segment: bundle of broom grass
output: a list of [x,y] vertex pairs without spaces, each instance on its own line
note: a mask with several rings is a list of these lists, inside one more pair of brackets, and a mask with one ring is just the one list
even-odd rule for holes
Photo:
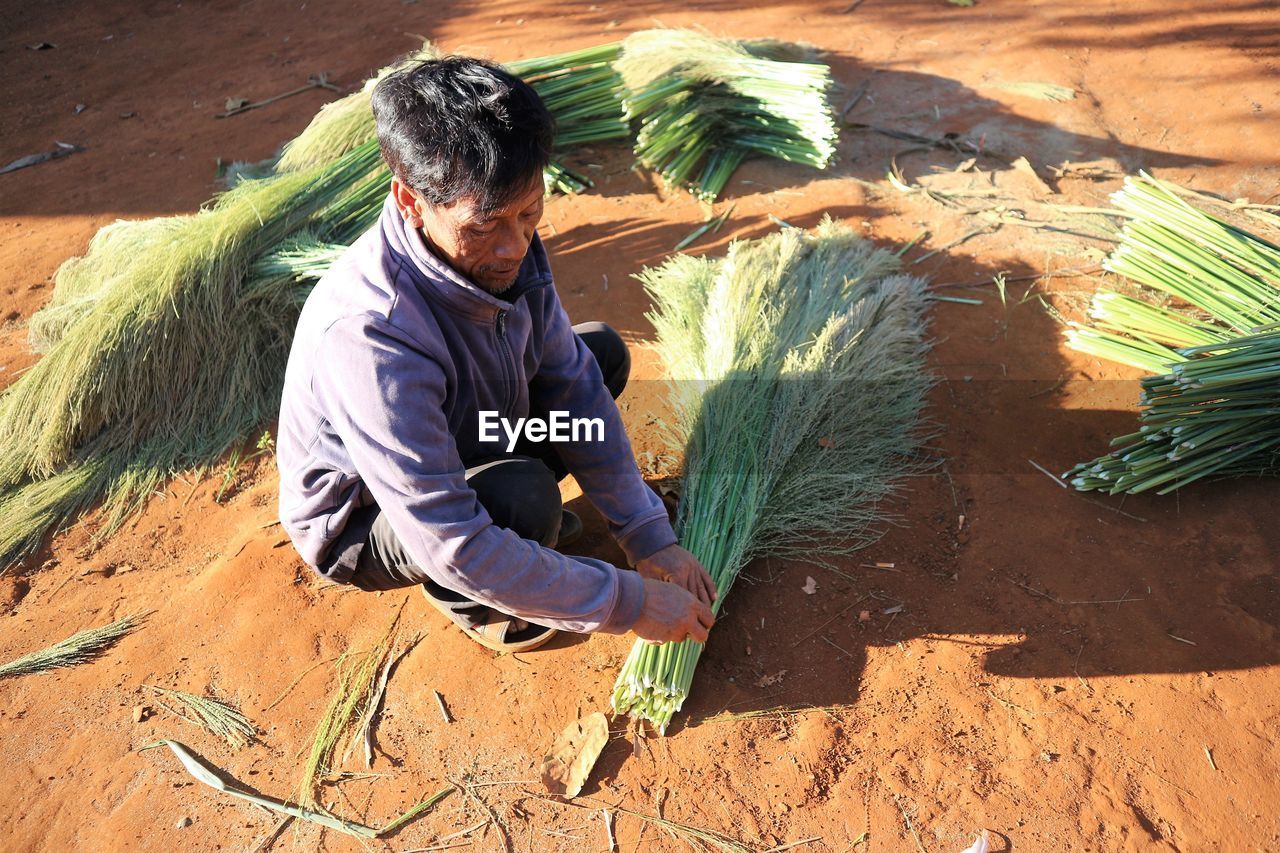
[[51,305],[33,320],[32,333],[46,354],[0,397],[0,514],[7,521],[0,533],[0,566],[36,548],[49,530],[59,528],[105,497],[103,533],[113,529],[170,475],[209,464],[276,413],[283,369],[298,308],[298,278],[285,257],[271,257],[301,233],[334,240],[332,224],[350,219],[352,205],[370,202],[357,190],[379,156],[375,143],[365,143],[331,164],[239,184],[207,209],[193,215],[106,227],[91,243],[89,254],[62,265]]
[[[676,527],[682,544],[700,559],[718,585],[717,612],[740,571],[751,559],[770,554],[815,560],[864,547],[877,537],[876,522],[885,518],[881,502],[892,490],[893,479],[918,468],[919,418],[930,382],[924,370],[924,281],[901,273],[897,256],[868,244],[846,226],[826,220],[811,234],[791,227],[757,240],[734,243],[723,260],[678,255],[641,276],[657,307],[651,316],[672,388],[674,413],[669,440],[684,447],[683,480]],[[702,646],[691,641],[658,646],[641,641],[635,644],[614,688],[613,709],[647,720],[663,731],[688,694]]]
[[687,186],[702,199],[714,202],[739,164],[749,155],[760,154],[825,169],[834,156],[837,131],[826,93],[832,85],[829,68],[795,45],[768,40],[744,41],[720,39],[689,30],[653,30],[637,32],[625,39],[616,66],[625,86],[624,105],[628,117],[639,122],[635,151],[640,162],[656,171],[669,186]]
[[1094,297],[1088,324],[1077,324],[1067,335],[1071,347],[1156,373],[1142,380],[1140,431],[1113,439],[1113,453],[1076,466],[1064,474],[1076,489],[1134,493],[1155,489],[1161,495],[1203,478],[1275,472],[1280,438],[1280,396],[1274,389],[1280,373],[1280,350],[1274,330],[1280,322],[1280,247],[1188,204],[1181,190],[1143,174],[1129,179],[1113,200],[1128,217],[1119,247],[1106,262],[1106,268],[1144,285],[1135,297],[1105,290]]
[[1126,179],[1123,189],[1111,197],[1120,214],[1127,218],[1118,248],[1104,262],[1105,269],[1138,282],[1143,288],[1136,297],[1105,289],[1094,296],[1087,323],[1073,323],[1067,334],[1068,345],[1077,350],[1158,373],[1184,358],[1180,348],[1222,342],[1280,320],[1280,247],[1190,205],[1176,187],[1144,173]]
[[1088,463],[1080,463],[1064,475],[1076,489],[1134,494],[1154,489],[1162,495],[1203,478],[1273,474],[1280,470],[1280,334],[1273,331],[1177,351],[1186,360],[1172,365],[1167,373],[1142,379],[1140,431],[1111,440],[1115,451]]

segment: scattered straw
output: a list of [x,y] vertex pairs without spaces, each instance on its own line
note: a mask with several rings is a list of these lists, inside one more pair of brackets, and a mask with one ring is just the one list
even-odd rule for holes
[[161,703],[160,707],[177,716],[224,739],[233,749],[240,749],[256,739],[257,729],[240,711],[215,699],[151,685],[144,685],[159,695],[172,699],[179,705],[180,711]]
[[318,805],[316,790],[320,776],[332,773],[337,746],[344,733],[353,722],[362,719],[374,695],[379,670],[391,651],[393,633],[400,617],[399,609],[380,640],[368,651],[349,651],[340,656],[336,665],[338,684],[325,711],[317,724],[311,748],[298,789],[298,801],[305,806],[312,807]]
[[94,659],[118,640],[139,626],[146,613],[126,616],[106,626],[81,631],[54,645],[26,655],[0,666],[0,678],[36,673],[58,668],[74,666]]
[[[389,835],[432,807],[451,792],[452,788],[443,789],[428,800],[420,803],[381,829],[342,819],[321,811],[317,811],[247,791],[220,769],[213,766],[178,741],[163,740],[138,750],[143,751],[167,745],[189,773],[199,781],[220,792],[253,803],[269,810],[293,816],[353,836],[372,839]],[[278,835],[283,823],[275,828],[273,836]]]

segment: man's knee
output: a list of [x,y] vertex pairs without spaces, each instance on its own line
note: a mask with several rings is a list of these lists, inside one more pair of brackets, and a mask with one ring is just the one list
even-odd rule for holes
[[573,330],[583,341],[594,356],[600,368],[605,384],[614,398],[618,397],[626,386],[630,369],[630,354],[625,342],[613,328],[599,321],[592,321],[574,325]]
[[562,510],[561,497],[555,476],[549,468],[540,461],[524,457],[508,457],[468,469],[467,481],[495,524],[513,531],[522,537],[544,544],[552,544],[558,536]]

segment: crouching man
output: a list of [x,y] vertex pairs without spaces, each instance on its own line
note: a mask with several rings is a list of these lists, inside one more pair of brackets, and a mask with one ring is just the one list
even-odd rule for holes
[[[553,139],[553,121],[536,93],[521,80],[482,60],[450,57],[415,64],[384,77],[372,93],[380,150],[394,177],[380,219],[317,284],[301,313],[287,369],[278,434],[281,521],[303,559],[332,580],[374,591],[421,585],[428,601],[478,642],[497,650],[529,650],[545,643],[556,631],[634,633],[649,641],[705,640],[712,622],[713,582],[696,558],[678,545],[663,505],[641,479],[614,400],[628,380],[629,356],[622,338],[600,322],[571,326],[555,290],[548,257],[535,231],[543,211],[543,173]],[[571,472],[637,571],[557,552],[581,531],[581,520],[562,508],[557,482]]]

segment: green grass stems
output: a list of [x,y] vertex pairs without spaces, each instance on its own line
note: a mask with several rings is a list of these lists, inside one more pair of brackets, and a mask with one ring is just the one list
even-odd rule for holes
[[1063,475],[1077,489],[1133,494],[1153,490],[1162,495],[1204,478],[1272,474],[1280,469],[1280,333],[1272,332],[1235,338],[1223,343],[1181,349],[1178,354],[1186,360],[1173,364],[1167,373],[1142,379],[1140,431],[1112,440],[1116,450],[1091,462],[1079,464]]
[[[811,234],[791,227],[757,240],[734,243],[723,260],[678,255],[640,276],[657,307],[651,317],[658,335],[658,348],[672,383],[673,417],[670,440],[686,449],[677,528],[680,540],[709,570],[719,590],[718,611],[742,568],[753,558],[771,554],[819,561],[863,547],[877,537],[876,523],[885,518],[881,504],[898,476],[916,470],[919,418],[930,382],[924,369],[925,282],[901,273],[898,258],[858,237],[850,228],[827,219]],[[688,695],[702,645],[688,641],[660,646],[637,641],[619,676],[612,701],[615,711],[646,719],[662,731]]]
[[1126,179],[1124,189],[1112,196],[1115,205],[1128,215],[1119,246],[1105,262],[1105,268],[1142,285],[1134,296],[1103,290],[1094,296],[1088,321],[1075,324],[1068,334],[1069,345],[1080,351],[1135,366],[1156,375],[1142,379],[1140,430],[1112,441],[1115,452],[1080,464],[1063,474],[1076,489],[1130,494],[1153,490],[1162,495],[1204,478],[1272,473],[1277,469],[1280,417],[1280,337],[1274,331],[1280,323],[1280,246],[1190,205],[1185,191],[1144,174]]
[[1111,198],[1118,209],[1128,215],[1119,246],[1103,263],[1107,270],[1130,279],[1143,286],[1137,298],[1102,289],[1094,296],[1087,321],[1073,324],[1066,337],[1073,349],[1159,373],[1182,358],[1179,348],[1222,342],[1280,320],[1280,246],[1192,206],[1177,187],[1144,174],[1126,179],[1124,187]]
[[803,49],[781,42],[720,39],[689,30],[647,30],[628,36],[616,65],[625,86],[624,105],[627,116],[638,122],[635,150],[639,162],[654,169],[671,186],[686,186],[709,202],[717,199],[737,165],[747,156],[764,155],[824,169],[834,155],[837,130],[827,94],[832,82],[828,66],[812,60]]
[[0,678],[9,677],[46,671],[50,669],[73,666],[93,660],[122,637],[139,627],[146,614],[132,614],[102,627],[83,630],[52,646],[23,656],[0,666]]

